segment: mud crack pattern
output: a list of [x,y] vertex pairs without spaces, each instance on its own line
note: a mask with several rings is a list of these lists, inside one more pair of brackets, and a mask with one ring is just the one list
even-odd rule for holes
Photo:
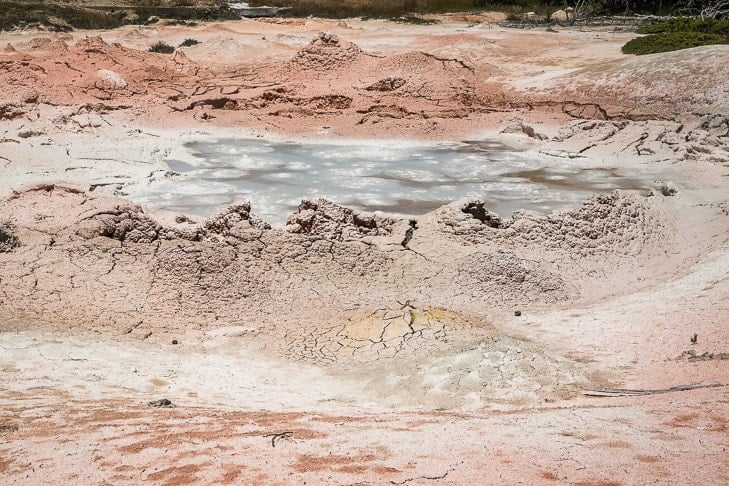
[[365,314],[352,317],[342,324],[318,330],[313,330],[302,333],[289,332],[284,336],[290,357],[302,361],[316,363],[333,363],[343,361],[364,363],[406,354],[410,355],[433,352],[449,341],[449,333],[456,327],[473,326],[473,322],[465,316],[445,309],[432,307],[420,307],[407,301],[374,310]]

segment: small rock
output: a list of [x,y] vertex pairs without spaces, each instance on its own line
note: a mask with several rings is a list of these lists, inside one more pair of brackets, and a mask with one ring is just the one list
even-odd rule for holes
[[21,245],[17,234],[17,229],[15,225],[8,221],[4,222],[0,222],[0,253],[8,253]]
[[522,315],[521,311],[520,310],[516,310],[514,313],[515,316],[518,317]]
[[175,345],[179,344],[177,339],[173,339],[172,342],[173,345]]
[[569,19],[568,16],[567,12],[563,10],[558,10],[554,12],[550,15],[550,20],[554,21],[558,23],[567,23]]
[[225,87],[221,87],[221,91],[220,91],[222,95],[233,95],[238,93],[239,91],[239,87],[235,86],[223,86]]
[[165,398],[166,399],[161,399],[148,402],[149,407],[160,408],[173,408],[174,406],[170,400]]
[[548,138],[547,136],[536,132],[533,127],[520,121],[518,121],[504,128],[501,133],[516,134],[523,134],[531,138],[539,140],[544,140]]
[[665,196],[674,196],[678,191],[678,189],[676,185],[672,183],[662,183],[660,189],[662,195]]
[[18,136],[25,139],[38,136],[44,134],[42,133],[44,132],[31,129],[25,129],[27,130],[22,130],[18,132]]

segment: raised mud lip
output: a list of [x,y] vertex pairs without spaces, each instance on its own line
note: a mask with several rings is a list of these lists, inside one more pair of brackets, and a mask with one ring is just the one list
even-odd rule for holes
[[[0,217],[13,222],[13,236],[23,243],[0,258],[0,263],[7,271],[2,283],[7,303],[23,301],[43,315],[44,301],[53,293],[57,277],[67,281],[58,311],[91,327],[101,326],[114,333],[143,322],[159,330],[181,319],[194,318],[200,329],[212,328],[245,315],[259,315],[260,307],[287,310],[283,320],[301,319],[315,302],[322,312],[362,285],[375,285],[378,290],[356,298],[357,305],[372,306],[407,287],[407,296],[446,308],[458,307],[484,315],[521,302],[537,307],[578,301],[586,285],[601,285],[597,275],[610,265],[633,267],[626,258],[641,258],[659,273],[670,258],[663,251],[681,239],[671,212],[684,209],[658,193],[650,197],[617,192],[593,197],[578,209],[545,215],[519,211],[506,220],[488,212],[482,202],[464,199],[412,220],[366,215],[324,200],[303,203],[284,228],[273,228],[256,217],[247,203],[232,205],[211,218],[198,220],[172,213],[155,213],[124,200],[64,185],[41,185],[12,194],[0,202]],[[125,312],[106,320],[94,312],[115,295],[126,295]],[[38,270],[28,274],[18,263],[31,258],[36,269],[54,261],[57,275],[41,285]],[[720,225],[728,223],[717,207],[708,206],[701,216]],[[579,269],[581,277],[564,278],[565,268]],[[198,316],[193,302],[206,305],[207,315]],[[489,300],[463,300],[489,294]],[[173,313],[166,307],[175,301],[177,308]]]

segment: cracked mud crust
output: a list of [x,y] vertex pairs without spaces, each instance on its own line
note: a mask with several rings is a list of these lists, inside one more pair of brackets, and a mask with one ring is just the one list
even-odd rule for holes
[[[13,31],[0,35],[0,180],[0,483],[79,484],[152,482],[159,484],[542,484],[729,483],[726,457],[729,386],[682,389],[685,384],[725,382],[729,372],[729,185],[728,56],[726,45],[635,58],[621,54],[620,47],[635,34],[617,29],[508,30],[489,23],[490,16],[441,16],[437,24],[418,26],[378,20],[275,19],[177,26],[157,25],[82,32]],[[280,228],[257,216],[257,201],[232,201],[209,218],[156,210],[134,202],[135,191],[157,181],[183,181],[169,160],[188,161],[184,143],[228,137],[348,141],[358,138],[444,142],[463,140],[488,152],[494,139],[509,149],[565,168],[566,188],[572,173],[585,170],[652,181],[620,192],[607,187],[571,208],[546,214],[523,211],[499,215],[485,201],[470,196],[414,217],[362,212],[325,199],[303,201]],[[683,390],[652,396],[586,397],[586,388],[669,389]],[[166,55],[147,52],[157,40],[177,46],[190,37],[201,42]],[[538,169],[514,173],[523,180],[543,181],[550,175]]]

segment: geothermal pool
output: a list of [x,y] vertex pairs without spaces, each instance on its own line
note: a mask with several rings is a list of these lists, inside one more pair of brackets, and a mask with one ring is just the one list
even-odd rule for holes
[[207,216],[236,201],[251,200],[253,213],[274,225],[282,225],[303,198],[315,199],[325,197],[339,204],[366,211],[380,211],[409,216],[420,215],[464,196],[480,198],[493,210],[506,217],[514,210],[523,209],[545,212],[577,205],[593,194],[617,189],[640,190],[660,184],[650,173],[634,169],[628,174],[617,168],[604,167],[584,159],[567,159],[517,151],[497,141],[425,144],[421,143],[377,141],[336,142],[276,142],[259,139],[228,139],[186,142],[187,157],[166,160],[171,172],[147,185],[129,188],[131,197],[154,208]]

